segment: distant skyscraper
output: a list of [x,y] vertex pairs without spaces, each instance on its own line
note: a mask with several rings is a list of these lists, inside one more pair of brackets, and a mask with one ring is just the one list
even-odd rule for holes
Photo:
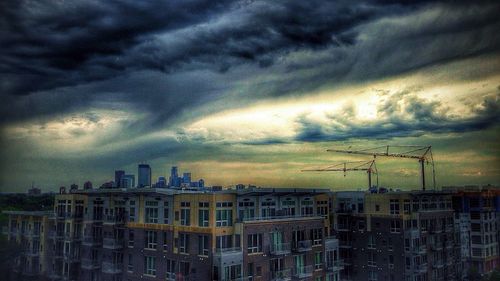
[[163,188],[167,186],[167,182],[165,177],[164,176],[160,176],[158,179],[156,186],[158,188]]
[[203,179],[200,179],[198,182],[198,187],[200,188],[204,188],[205,183]]
[[121,170],[116,170],[115,173],[115,186],[119,188],[121,187],[121,178],[125,175],[125,171]]
[[71,184],[70,188],[70,192],[72,192],[78,190],[78,185],[76,184]]
[[147,164],[139,164],[138,167],[138,187],[142,187],[151,186],[151,169],[149,165]]
[[185,173],[183,173],[183,180],[182,182],[186,184],[190,185],[191,181],[191,173],[187,172]]
[[178,171],[176,166],[172,166],[174,167],[171,167],[171,174],[169,180],[169,185],[173,187],[173,186],[177,186]]
[[92,183],[90,181],[86,181],[83,186],[84,190],[88,190],[93,188]]
[[121,183],[120,184],[121,188],[131,188],[135,187],[135,175],[129,174],[125,174],[127,175],[123,175],[121,179]]

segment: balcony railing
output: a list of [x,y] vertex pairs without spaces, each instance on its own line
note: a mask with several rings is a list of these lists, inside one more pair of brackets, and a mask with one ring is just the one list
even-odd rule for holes
[[438,268],[443,268],[444,266],[444,262],[441,260],[437,260],[439,261],[434,261],[432,264],[433,268],[440,269]]
[[103,238],[103,248],[110,249],[119,249],[123,248],[124,244],[124,240],[121,238]]
[[120,263],[104,262],[102,262],[102,272],[110,274],[118,274],[122,272],[122,267],[124,266]]
[[431,244],[431,249],[435,251],[438,251],[443,250],[443,243],[439,242],[436,242]]
[[312,248],[312,241],[310,240],[305,240],[301,241],[298,241],[295,246],[294,249],[295,251],[300,252],[310,251]]
[[312,265],[308,265],[308,266],[297,267],[294,269],[294,273],[293,275],[298,278],[304,278],[311,277],[313,273],[313,269],[314,270]]
[[29,249],[24,252],[24,253],[26,256],[35,257],[40,255],[40,252],[37,250],[31,249]]
[[426,263],[424,264],[415,265],[414,268],[415,271],[421,273],[427,272],[427,265]]
[[65,252],[63,256],[65,261],[70,262],[76,262],[80,259],[73,253],[71,253],[67,252],[66,254]]
[[296,215],[283,215],[267,216],[257,217],[239,218],[238,217],[237,222],[241,222],[262,221],[273,220],[294,219],[308,219],[312,218],[317,219],[321,219],[325,217],[323,216],[312,214],[298,214]]
[[126,216],[124,215],[106,215],[104,219],[104,224],[124,224],[126,221]]
[[278,281],[291,280],[291,275],[292,277],[291,270],[292,269],[284,269],[286,270],[276,271],[271,271],[271,281]]
[[337,231],[349,231],[349,224],[340,223],[338,224],[337,225]]
[[279,243],[275,244],[271,244],[270,247],[270,253],[273,255],[281,255],[290,254],[291,252],[291,247],[290,243]]
[[95,269],[100,267],[101,265],[98,260],[85,258],[81,260],[81,267],[84,269]]
[[82,244],[86,246],[97,246],[102,244],[102,237],[100,237],[89,235],[85,235],[87,236],[84,236]]
[[327,265],[327,270],[331,272],[335,272],[344,269],[344,261],[342,260],[333,260],[335,261],[328,262]]
[[425,245],[419,245],[421,246],[416,246],[412,248],[412,251],[417,254],[422,254],[426,253],[427,249]]

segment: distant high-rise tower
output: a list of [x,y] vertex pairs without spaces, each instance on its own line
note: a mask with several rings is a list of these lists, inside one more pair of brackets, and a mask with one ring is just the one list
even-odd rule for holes
[[163,188],[167,186],[166,178],[164,176],[160,176],[158,179],[156,186],[158,188]]
[[135,187],[135,175],[129,174],[125,174],[127,175],[122,176],[120,185],[122,189],[123,188],[131,188]]
[[144,187],[151,186],[151,169],[149,165],[147,164],[139,164],[138,167],[138,186],[139,188]]
[[190,185],[191,181],[191,173],[187,172],[185,173],[183,173],[183,183]]
[[177,186],[178,171],[177,167],[175,166],[174,165],[171,169],[171,174],[169,180],[169,185],[172,187]]
[[121,186],[121,178],[125,175],[125,171],[121,170],[116,170],[115,173],[115,187],[120,188]]
[[92,183],[90,181],[86,181],[83,186],[84,188],[84,190],[88,190],[93,188]]

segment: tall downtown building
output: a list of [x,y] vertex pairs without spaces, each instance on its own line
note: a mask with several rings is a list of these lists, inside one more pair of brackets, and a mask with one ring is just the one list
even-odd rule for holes
[[[333,192],[315,189],[276,189],[254,188],[218,191],[194,191],[143,188],[126,190],[108,189],[85,191],[57,195],[53,214],[10,211],[9,238],[15,240],[28,248],[17,260],[17,270],[32,276],[46,276],[56,280],[302,280],[410,280],[414,281],[467,280],[467,269],[478,264],[464,256],[463,237],[478,231],[466,232],[457,219],[463,211],[454,208],[461,192],[408,192],[398,191],[374,194],[366,192]],[[485,274],[498,265],[498,243],[476,238],[470,249],[489,247],[488,256],[481,254],[480,261],[488,264],[481,273]],[[493,219],[498,220],[500,207],[499,190],[492,190],[487,204],[488,236],[499,231]],[[38,229],[38,236],[31,235],[25,229]],[[487,228],[482,224],[480,230]]]
[[150,165],[146,164],[139,164],[138,167],[138,187],[151,187],[151,180],[152,176],[151,169]]

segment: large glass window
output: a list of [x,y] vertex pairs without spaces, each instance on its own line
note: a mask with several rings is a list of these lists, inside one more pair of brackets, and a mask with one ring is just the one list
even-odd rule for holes
[[181,202],[181,225],[189,226],[190,224],[190,202]]
[[150,249],[156,249],[157,245],[157,232],[155,231],[145,231],[145,248]]
[[263,245],[262,238],[263,238],[262,234],[249,234],[247,244],[248,242],[248,253],[253,253],[262,252],[262,243]]
[[199,204],[198,219],[198,225],[201,227],[208,227],[209,225],[209,202],[200,202]]
[[158,202],[156,201],[146,201],[145,216],[145,223],[158,223]]
[[156,258],[152,256],[145,256],[144,259],[144,274],[146,274],[152,276],[156,276]]
[[182,234],[179,234],[179,252],[182,253],[188,253],[189,251],[189,234],[184,233],[180,233]]
[[208,256],[209,254],[209,236],[207,235],[199,235],[198,238],[198,253],[199,255]]
[[232,202],[217,202],[216,217],[216,225],[217,227],[226,226],[232,226],[232,206],[233,206]]
[[391,215],[395,215],[400,214],[400,205],[398,200],[395,200],[391,199],[390,202],[390,213]]

